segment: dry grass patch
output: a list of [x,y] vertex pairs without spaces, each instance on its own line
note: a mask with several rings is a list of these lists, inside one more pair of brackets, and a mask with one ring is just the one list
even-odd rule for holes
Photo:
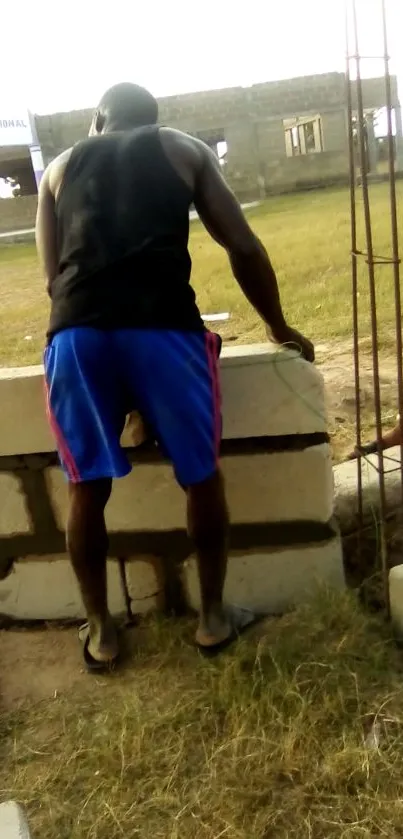
[[[187,623],[148,622],[140,634],[142,640],[127,671],[107,679],[85,681],[63,696],[1,716],[0,797],[13,797],[26,805],[34,833],[40,839],[116,839],[120,836],[162,839],[287,839],[341,839],[402,836],[403,811],[401,773],[403,750],[401,734],[403,689],[401,656],[391,642],[389,632],[380,619],[362,613],[352,597],[321,593],[312,604],[281,620],[269,620],[258,636],[241,642],[235,651],[213,664],[200,659],[190,646],[191,630]],[[380,736],[379,749],[365,747],[364,738],[375,718]],[[140,631],[133,631],[133,644]]]

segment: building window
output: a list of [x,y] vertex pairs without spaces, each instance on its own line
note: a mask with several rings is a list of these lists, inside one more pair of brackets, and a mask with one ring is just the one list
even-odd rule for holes
[[288,157],[317,153],[323,151],[323,142],[321,120],[320,115],[313,117],[297,117],[292,119],[288,119],[283,121],[285,136],[286,153]]
[[227,160],[228,147],[227,142],[223,139],[218,141],[216,145],[216,153],[218,157],[221,166],[224,166]]
[[221,166],[224,166],[227,160],[228,147],[223,130],[218,130],[213,132],[208,130],[206,131],[199,131],[196,136],[207,144],[214,152],[218,158]]

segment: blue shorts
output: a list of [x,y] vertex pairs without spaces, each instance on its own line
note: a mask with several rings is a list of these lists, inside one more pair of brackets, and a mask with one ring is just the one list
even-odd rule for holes
[[166,330],[126,329],[108,331],[79,326],[56,334],[46,349],[44,358],[48,416],[56,441],[61,464],[69,480],[74,483],[99,479],[122,477],[130,472],[131,466],[120,442],[126,415],[135,410],[139,412],[165,455],[172,462],[178,482],[184,487],[201,482],[216,471],[221,437],[221,401],[218,368],[218,360],[221,344],[220,338],[211,332],[182,332]]

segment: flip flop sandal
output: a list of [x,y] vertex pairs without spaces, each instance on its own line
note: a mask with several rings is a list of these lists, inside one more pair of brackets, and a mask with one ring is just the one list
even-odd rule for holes
[[85,667],[88,673],[98,674],[111,672],[115,667],[119,657],[118,653],[114,658],[107,661],[99,661],[92,656],[89,651],[89,628],[88,623],[84,623],[78,630],[79,639],[83,646],[83,656]]
[[230,633],[224,640],[212,645],[204,645],[196,642],[196,647],[203,656],[207,658],[214,658],[238,640],[240,636],[260,623],[265,620],[268,616],[267,614],[257,614],[247,609],[235,606],[230,606],[227,611],[231,629]]
[[347,459],[350,460],[356,460],[361,454],[365,456],[372,454],[376,454],[378,450],[377,441],[373,441],[361,446],[359,450],[357,449],[350,453]]
[[360,450],[362,454],[367,455],[373,454],[377,453],[378,449],[377,441],[373,441],[369,443],[361,446]]

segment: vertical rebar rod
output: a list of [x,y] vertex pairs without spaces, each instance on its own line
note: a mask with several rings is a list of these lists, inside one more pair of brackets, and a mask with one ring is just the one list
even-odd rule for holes
[[[359,335],[358,310],[358,276],[357,251],[356,190],[355,186],[356,176],[355,155],[353,125],[353,110],[349,50],[348,7],[348,0],[346,0],[345,7],[346,68],[346,88],[348,131],[349,163],[350,205],[351,236],[352,300],[353,340],[354,370],[355,396],[356,442],[357,451],[361,448],[361,413],[360,380]],[[362,458],[357,456],[357,504],[358,526],[358,550],[361,550],[361,537],[363,522],[362,473]]]
[[372,341],[372,354],[373,376],[374,400],[376,427],[378,459],[380,503],[380,545],[385,604],[388,617],[390,613],[387,556],[385,529],[386,506],[383,453],[382,448],[382,424],[380,390],[378,340],[376,301],[376,292],[371,217],[368,184],[367,152],[364,133],[364,113],[358,31],[356,0],[352,0],[352,6],[356,70],[357,117],[361,167],[361,179],[363,199],[369,285]]
[[393,139],[392,116],[392,104],[390,70],[389,65],[388,41],[385,0],[382,0],[382,15],[384,58],[384,68],[386,99],[389,177],[390,199],[392,253],[394,282],[396,331],[396,353],[398,396],[398,404],[400,419],[400,453],[402,504],[403,502],[403,364],[402,341],[402,317],[400,279],[399,239],[398,232],[396,190],[395,161],[395,149]]

